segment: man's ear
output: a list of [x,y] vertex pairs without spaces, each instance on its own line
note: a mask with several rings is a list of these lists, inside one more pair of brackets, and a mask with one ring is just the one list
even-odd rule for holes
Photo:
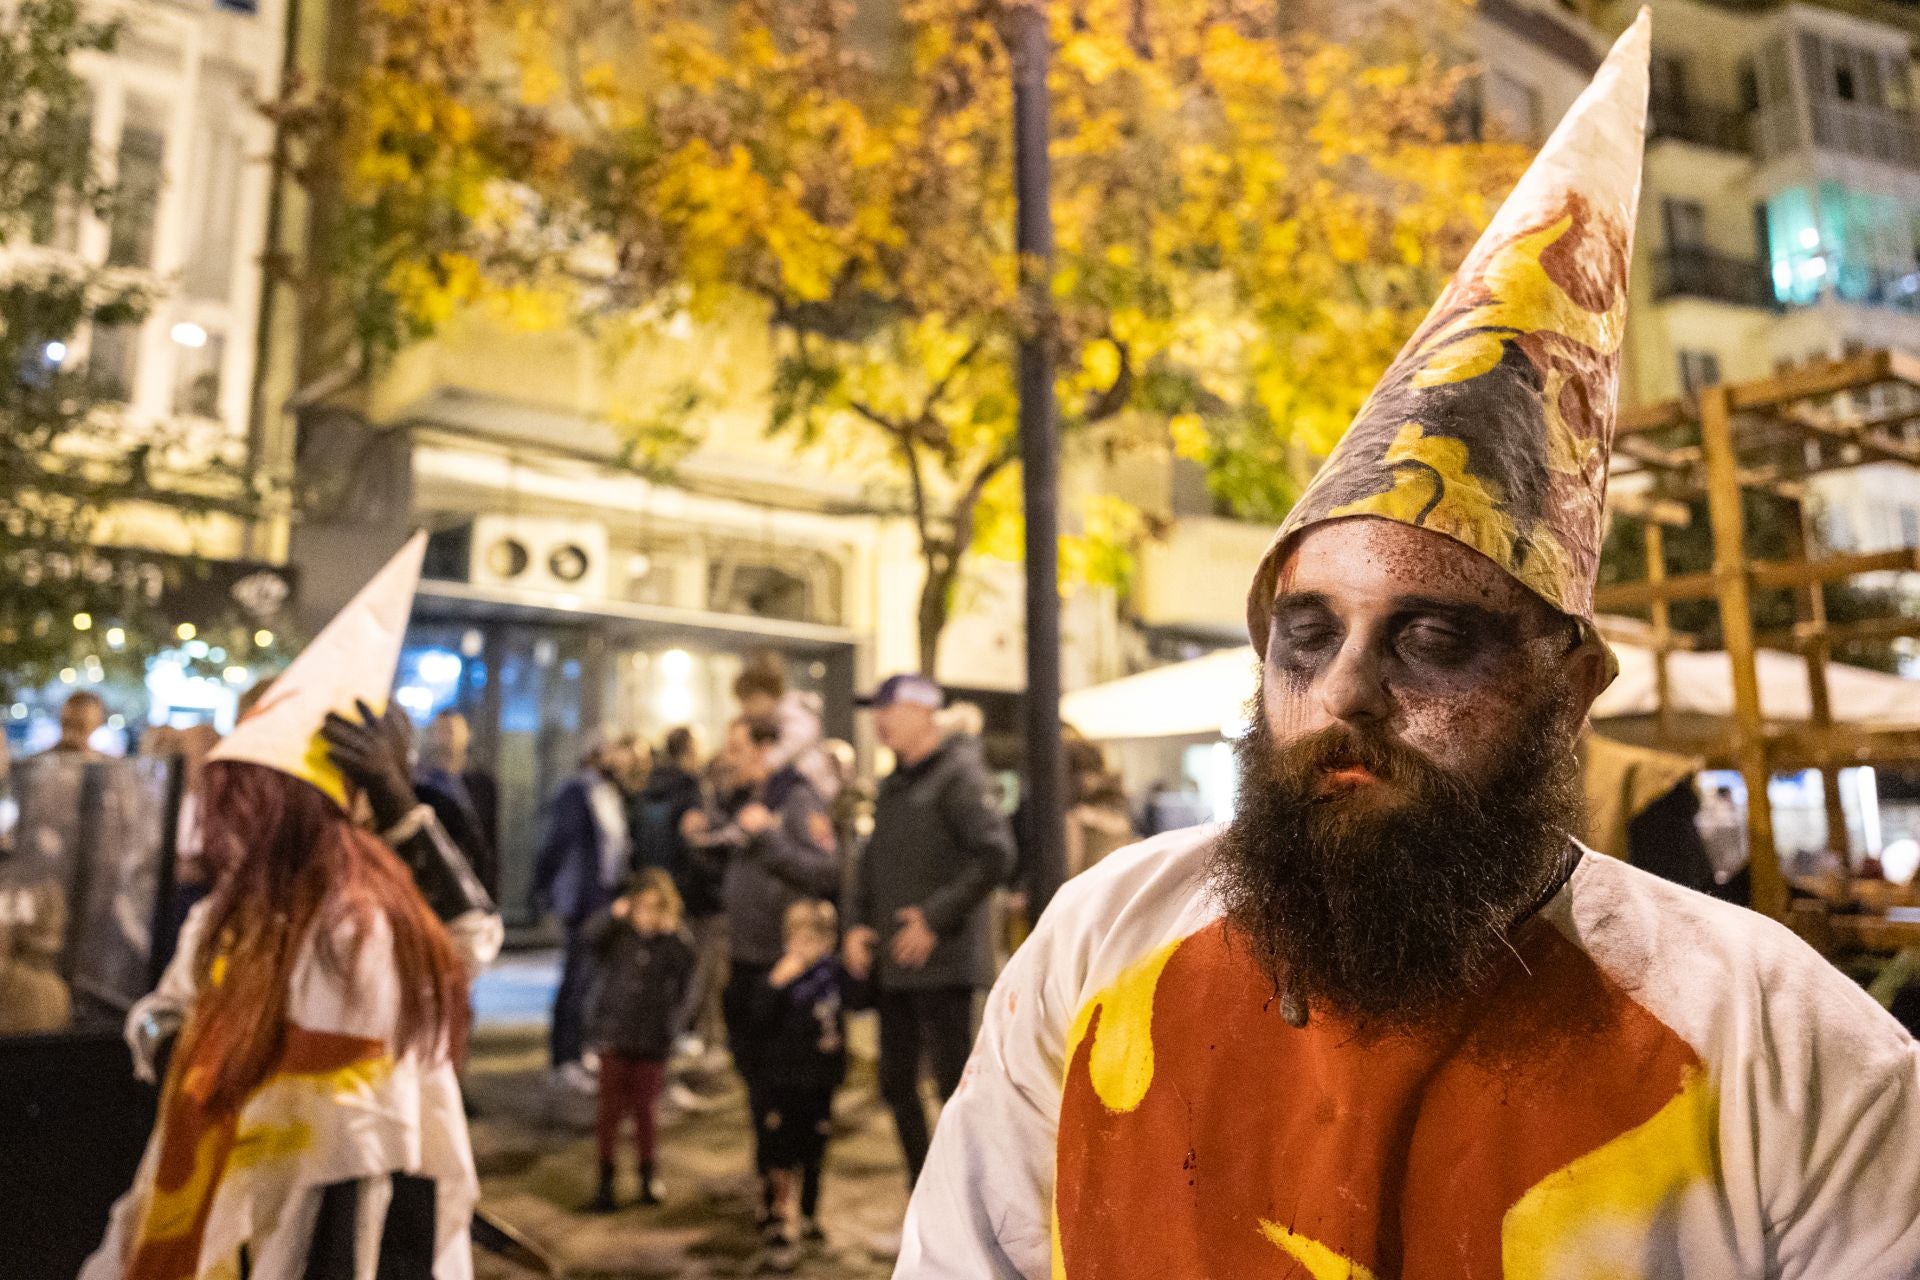
[[1602,642],[1589,635],[1562,659],[1569,689],[1580,721],[1586,720],[1591,707],[1609,683],[1608,675],[1610,663]]

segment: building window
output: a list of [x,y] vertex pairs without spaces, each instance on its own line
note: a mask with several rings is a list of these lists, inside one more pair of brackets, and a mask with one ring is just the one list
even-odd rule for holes
[[93,329],[88,365],[88,378],[95,393],[103,400],[125,402],[132,398],[137,368],[140,326],[136,324],[103,325],[97,323]]
[[1663,200],[1662,209],[1668,250],[1676,253],[1704,251],[1707,246],[1705,205],[1697,201],[1668,198]]
[[123,129],[118,154],[115,198],[108,255],[108,265],[147,268],[152,266],[156,221],[164,174],[166,105],[131,94],[127,101],[127,123]]
[[182,322],[174,325],[171,336],[176,348],[174,411],[181,415],[216,419],[220,417],[221,375],[224,353],[224,336],[207,330],[191,322]]
[[210,69],[202,78],[205,88],[198,109],[185,190],[187,243],[182,278],[184,292],[193,298],[226,301],[233,281],[241,180],[245,162],[242,122],[249,118],[244,85],[237,74]]
[[1655,103],[1682,104],[1688,100],[1686,65],[1680,58],[1670,54],[1655,53],[1651,58],[1649,66],[1650,84],[1650,97]]
[[1682,349],[1678,353],[1679,375],[1683,393],[1689,396],[1696,396],[1701,390],[1718,384],[1722,378],[1717,353]]
[[[36,199],[30,211],[29,232],[34,243],[70,253],[77,248],[81,205],[81,194],[69,188]],[[91,154],[91,102],[83,105],[70,123],[70,128],[57,144],[87,154]]]

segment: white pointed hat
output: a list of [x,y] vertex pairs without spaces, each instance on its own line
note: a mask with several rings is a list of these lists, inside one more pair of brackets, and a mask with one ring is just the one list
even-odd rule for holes
[[1651,16],[1643,9],[1550,137],[1278,531],[1248,597],[1248,623],[1256,651],[1264,652],[1275,577],[1294,536],[1320,522],[1362,516],[1388,519],[1444,534],[1487,556],[1552,606],[1590,627],[1627,301],[1628,270],[1641,178],[1648,91]]
[[427,538],[422,531],[414,535],[273,682],[258,704],[209,754],[209,761],[229,760],[262,764],[313,784],[344,808],[348,801],[346,784],[318,733],[330,711],[353,717],[357,699],[378,712],[385,708],[396,672],[404,633],[421,572]]

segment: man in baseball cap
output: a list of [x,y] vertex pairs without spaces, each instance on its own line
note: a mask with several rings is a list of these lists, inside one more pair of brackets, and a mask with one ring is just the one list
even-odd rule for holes
[[859,706],[879,710],[897,705],[915,706],[935,712],[944,706],[945,699],[943,690],[931,679],[918,673],[900,673],[887,677],[873,693],[855,700]]
[[864,704],[873,708],[877,737],[896,757],[896,767],[878,788],[872,832],[856,878],[846,943],[848,969],[858,978],[872,978],[881,1027],[879,1086],[895,1118],[911,1181],[917,1177],[931,1140],[920,1090],[921,1062],[929,1061],[942,1100],[957,1087],[972,1040],[975,998],[993,979],[989,894],[1012,872],[1013,838],[976,743],[967,736],[944,737],[934,717],[945,701],[941,688],[924,675],[908,673],[887,678]]

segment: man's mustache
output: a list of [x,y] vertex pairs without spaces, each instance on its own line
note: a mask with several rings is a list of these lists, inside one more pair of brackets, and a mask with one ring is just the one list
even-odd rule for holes
[[1291,742],[1273,745],[1267,754],[1273,773],[1272,781],[1288,789],[1309,790],[1322,772],[1357,766],[1386,782],[1425,782],[1441,771],[1432,761],[1411,747],[1380,734],[1363,731],[1340,722]]

